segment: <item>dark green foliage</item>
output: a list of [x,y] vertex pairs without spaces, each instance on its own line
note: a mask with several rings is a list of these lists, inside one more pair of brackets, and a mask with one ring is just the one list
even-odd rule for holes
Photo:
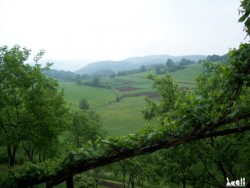
[[142,65],[139,70],[141,71],[139,72],[143,72],[147,71],[147,70],[145,65]]
[[77,74],[74,80],[75,80],[78,85],[82,85],[80,84],[82,83],[80,74]]
[[227,59],[227,56],[229,55],[226,54],[222,56],[217,55],[213,54],[215,55],[208,55],[206,59],[207,61],[212,62],[221,62],[225,63]]
[[174,63],[172,59],[168,59],[166,63],[166,65],[168,68],[172,68],[174,65]]
[[46,75],[50,77],[54,78],[58,80],[68,82],[68,81],[72,81],[76,76],[75,72],[74,74],[73,72],[60,70],[50,69],[51,70],[47,70],[43,71],[45,75]]
[[244,22],[245,28],[245,30],[247,33],[248,36],[250,33],[250,16],[249,18],[250,12],[250,1],[248,0],[242,0],[241,2],[241,6],[239,11],[241,15],[240,19],[239,17],[239,22]]
[[155,68],[156,74],[161,75],[159,74],[164,74],[166,72],[165,67],[165,65],[163,64],[159,64],[154,66]]
[[83,75],[81,76],[78,74],[74,79],[75,82],[79,85],[85,85],[95,87],[106,88],[110,88],[109,84],[102,79],[102,77],[92,76]]
[[[44,151],[49,151],[53,144],[50,144],[50,142],[56,143],[55,140],[57,136],[67,124],[68,120],[67,118],[68,110],[63,99],[63,93],[58,91],[58,82],[50,78],[47,78],[42,72],[43,69],[37,62],[41,57],[45,51],[40,51],[34,59],[36,63],[33,67],[23,62],[28,59],[30,51],[15,45],[12,49],[3,46],[0,50],[0,58],[1,60],[0,69],[0,125],[1,145],[7,147],[9,165],[13,166],[14,164],[16,151],[22,145],[28,155],[29,160],[33,160],[35,154],[44,159],[46,158]],[[48,65],[45,69],[49,69]]]
[[94,78],[92,82],[92,86],[96,87],[100,87],[101,85],[100,78],[96,77],[97,78]]
[[94,141],[99,137],[103,136],[103,132],[101,128],[101,122],[100,117],[95,113],[90,111],[88,112],[77,112],[73,113],[73,119],[72,130],[71,130],[74,136],[75,144],[76,142],[76,147],[78,148],[89,141]]
[[242,134],[225,137],[227,138],[214,138],[212,137],[208,139],[190,144],[184,144],[180,146],[157,152],[152,156],[153,160],[151,160],[153,166],[159,166],[155,169],[155,173],[164,181],[172,186],[176,185],[184,187],[190,185],[193,187],[210,187],[211,185],[217,187],[224,187],[226,184],[226,177],[233,180],[243,177],[249,177],[249,171],[244,166],[248,165],[250,161],[247,156],[250,154],[246,149],[248,144],[249,134]]
[[182,58],[179,62],[175,62],[171,59],[168,59],[165,65],[164,64],[160,64],[152,65],[151,69],[155,69],[157,75],[163,74],[167,72],[174,72],[181,69],[184,69],[186,65],[189,65],[195,63],[195,61],[187,60],[189,59]]
[[111,75],[115,74],[115,72],[109,69],[102,69],[104,70],[100,70],[96,72],[93,74],[94,76],[103,77],[111,76]]
[[[200,134],[209,130],[213,131],[219,127],[212,125],[227,118],[231,118],[250,111],[249,85],[250,73],[249,64],[250,44],[241,44],[238,50],[234,49],[229,52],[228,59],[228,64],[218,63],[205,63],[206,71],[197,78],[197,88],[192,91],[182,92],[178,91],[175,85],[168,75],[159,78],[150,76],[154,83],[154,87],[158,90],[162,97],[161,101],[157,103],[147,98],[148,106],[144,111],[145,118],[150,120],[154,118],[158,119],[163,125],[167,127],[169,135],[190,134],[190,132],[196,132]],[[162,171],[163,177],[173,184],[185,186],[190,184],[194,187],[225,186],[227,177],[233,180],[243,177],[249,177],[249,171],[243,167],[248,165],[250,161],[248,157],[250,152],[244,149],[249,146],[249,133],[240,135],[232,136],[223,139],[212,137],[208,139],[187,145],[179,146],[168,150],[162,153],[162,160],[158,163],[167,168]],[[243,127],[247,126],[249,122],[247,121],[223,127],[227,129],[233,126]],[[165,163],[161,164],[162,163],[165,159]]]
[[90,106],[89,105],[88,101],[84,98],[82,98],[79,103],[79,108],[84,111],[88,110]]
[[74,183],[78,186],[76,187],[83,188],[96,187],[96,185],[97,187],[96,182],[94,178],[91,174],[87,173],[81,173],[83,174],[79,174],[75,176],[74,177]]

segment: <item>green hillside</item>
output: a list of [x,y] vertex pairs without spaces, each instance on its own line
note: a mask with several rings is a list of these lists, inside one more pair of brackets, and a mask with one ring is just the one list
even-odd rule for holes
[[79,109],[79,102],[82,98],[86,98],[88,101],[90,105],[90,108],[95,108],[100,106],[104,106],[108,104],[116,99],[117,93],[113,90],[102,88],[87,86],[80,86],[75,83],[71,82],[61,82],[60,85],[63,90],[64,88],[64,93],[66,101],[68,102],[73,109]]
[[[118,77],[105,79],[111,85],[111,89],[100,88],[96,87],[86,86],[80,86],[74,83],[69,82],[61,83],[61,87],[64,88],[65,96],[66,101],[70,104],[73,109],[79,109],[78,104],[81,98],[86,98],[90,105],[90,109],[95,111],[101,116],[103,123],[103,127],[107,130],[109,135],[126,135],[130,133],[136,132],[144,126],[146,122],[143,118],[142,111],[146,104],[145,101],[145,96],[153,98],[155,97],[155,91],[152,87],[152,81],[147,79],[146,75],[154,72],[144,72]],[[181,88],[191,88],[195,87],[195,79],[202,71],[202,64],[193,64],[187,66],[183,69],[170,73],[175,80],[176,80]]]
[[113,103],[105,107],[101,107],[96,109],[95,111],[99,114],[101,115],[103,123],[104,129],[108,130],[108,134],[113,135],[126,135],[130,133],[136,132],[144,126],[146,122],[143,118],[142,111],[142,109],[145,105],[145,101],[144,97],[129,97],[125,98],[119,102]]
[[187,66],[185,67],[187,68],[179,70],[175,72],[170,73],[170,74],[177,83],[178,81],[179,86],[182,87],[187,87],[191,88],[195,87],[195,80],[197,76],[201,73],[202,73],[203,67],[203,65],[201,64],[192,64]]

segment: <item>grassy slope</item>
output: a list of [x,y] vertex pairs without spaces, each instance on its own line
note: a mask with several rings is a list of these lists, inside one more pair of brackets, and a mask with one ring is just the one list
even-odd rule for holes
[[[109,135],[126,135],[137,131],[143,127],[146,123],[141,112],[146,104],[143,96],[135,97],[128,97],[124,98],[119,102],[114,102],[117,96],[121,96],[125,94],[132,94],[141,93],[153,91],[152,88],[152,82],[146,78],[146,73],[138,73],[126,76],[118,77],[114,79],[109,81],[113,87],[117,88],[121,88],[132,87],[139,88],[138,90],[118,92],[111,90],[86,86],[79,86],[73,83],[62,83],[61,85],[65,90],[65,96],[66,100],[72,105],[73,109],[78,109],[78,103],[81,98],[85,98],[89,101],[91,109],[99,113],[103,121],[103,127],[107,130]],[[179,82],[179,87],[195,87],[195,79],[198,74],[202,72],[202,64],[194,64],[188,66],[184,69],[171,73],[174,79]]]
[[126,94],[129,93],[129,94],[134,93],[143,93],[152,91],[152,81],[146,78],[146,75],[150,73],[148,72],[144,72],[142,73],[137,73],[129,75],[118,77],[111,79],[109,79],[109,83],[110,82],[112,87],[117,89],[122,88],[130,87],[137,88],[137,90],[130,91],[126,91],[120,92],[120,95]]
[[190,65],[189,65],[184,69],[179,70],[175,72],[170,73],[170,74],[173,78],[175,80],[178,82],[180,87],[191,87],[191,88],[195,87],[195,80],[198,74],[202,73],[203,67],[202,69],[202,64],[192,64]]
[[88,101],[90,105],[90,108],[95,108],[99,106],[103,106],[108,104],[110,101],[114,101],[116,99],[117,93],[114,91],[109,89],[101,88],[86,86],[80,86],[74,83],[70,82],[61,82],[60,85],[60,87],[64,89],[64,93],[66,101],[68,102],[73,109],[78,109],[79,102],[82,98],[86,98]]
[[144,126],[146,122],[143,118],[142,112],[142,108],[145,106],[145,102],[144,97],[127,97],[129,98],[125,98],[119,102],[116,102],[104,108],[98,108],[97,107],[96,112],[100,114],[102,118],[104,127],[108,131],[109,135],[126,135],[130,133],[136,132]]

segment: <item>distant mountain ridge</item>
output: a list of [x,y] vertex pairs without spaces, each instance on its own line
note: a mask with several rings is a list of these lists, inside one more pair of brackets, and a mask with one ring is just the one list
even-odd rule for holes
[[100,61],[91,63],[84,67],[76,71],[75,72],[79,74],[96,74],[100,71],[105,70],[110,70],[116,72],[127,70],[139,69],[142,65],[161,64],[166,63],[167,59],[171,59],[175,62],[179,61],[183,58],[190,60],[195,61],[206,59],[206,56],[202,55],[196,55],[180,56],[160,55],[148,55],[150,56],[134,57],[128,58],[124,60],[120,61],[109,61],[111,60],[105,61]]

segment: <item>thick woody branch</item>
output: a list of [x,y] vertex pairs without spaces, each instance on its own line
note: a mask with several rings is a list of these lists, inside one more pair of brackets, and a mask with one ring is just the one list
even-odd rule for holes
[[26,187],[37,184],[47,182],[47,185],[54,186],[64,181],[77,174],[88,170],[107,165],[111,164],[130,157],[142,155],[154,152],[161,149],[165,149],[182,144],[191,142],[192,141],[205,139],[211,137],[225,136],[230,134],[241,133],[250,130],[250,125],[248,126],[233,128],[222,130],[218,130],[214,129],[215,128],[222,127],[222,125],[226,125],[250,118],[250,113],[248,113],[233,119],[224,120],[215,125],[211,125],[210,128],[213,126],[213,131],[207,131],[211,129],[206,129],[201,131],[175,138],[169,139],[170,140],[151,142],[154,143],[149,145],[140,147],[132,150],[122,150],[112,155],[105,156],[101,156],[97,158],[93,158],[89,159],[83,163],[77,165],[73,165],[67,168],[57,172],[56,175],[52,175],[45,177],[41,179],[28,179],[24,177],[17,180],[17,187]]

